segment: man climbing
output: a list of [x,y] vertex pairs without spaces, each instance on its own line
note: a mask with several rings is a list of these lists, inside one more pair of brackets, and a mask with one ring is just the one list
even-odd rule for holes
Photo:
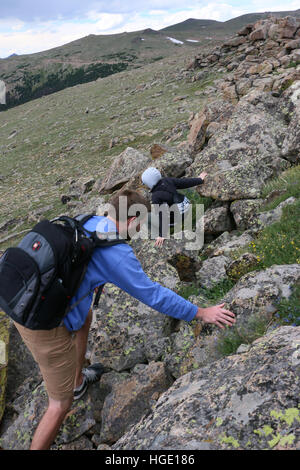
[[[48,330],[31,330],[15,322],[16,327],[40,367],[49,397],[48,407],[35,431],[31,444],[30,450],[49,449],[58,433],[60,427],[74,400],[82,397],[90,383],[97,381],[105,370],[100,364],[95,364],[83,369],[92,314],[93,291],[99,286],[110,282],[140,301],[161,313],[181,320],[190,321],[197,317],[206,323],[212,323],[221,328],[235,324],[235,315],[224,308],[224,304],[206,308],[199,307],[181,297],[171,290],[151,281],[144,272],[131,247],[126,243],[102,248],[96,248],[88,265],[84,278],[71,302],[73,306],[59,327]],[[110,202],[110,209],[107,217],[92,216],[84,225],[85,230],[92,232],[96,231],[99,236],[118,233],[122,237],[126,238],[130,230],[140,231],[139,215],[135,216],[129,215],[134,204],[144,205],[146,212],[150,209],[149,204],[139,193],[128,190],[114,197]],[[120,196],[127,197],[127,210],[125,214],[120,209]]]
[[[155,246],[161,247],[163,245],[165,238],[163,237],[164,219],[164,214],[160,209],[165,207],[174,208],[182,218],[183,225],[185,214],[190,210],[190,203],[187,197],[177,191],[179,189],[184,189],[193,187],[204,183],[203,182],[208,173],[202,172],[199,178],[177,178],[165,177],[163,178],[159,170],[153,167],[149,167],[142,173],[142,182],[150,189],[151,195],[151,201],[155,208],[159,210],[158,219],[158,236],[156,239]],[[174,212],[170,211],[170,216],[169,225],[174,227]],[[152,216],[149,220],[149,229],[153,223],[154,225],[154,229],[156,220],[152,212]]]

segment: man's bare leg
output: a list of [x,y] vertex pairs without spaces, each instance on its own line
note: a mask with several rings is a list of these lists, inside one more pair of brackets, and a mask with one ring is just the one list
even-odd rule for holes
[[76,369],[75,382],[74,389],[80,386],[83,380],[82,370],[84,363],[87,346],[88,338],[89,331],[92,320],[92,310],[90,309],[85,322],[81,329],[76,332]]
[[53,442],[58,433],[60,427],[65,417],[71,406],[73,400],[73,396],[72,398],[61,401],[54,400],[49,397],[49,402],[48,407],[37,428],[33,437],[31,445],[29,450],[48,450]]

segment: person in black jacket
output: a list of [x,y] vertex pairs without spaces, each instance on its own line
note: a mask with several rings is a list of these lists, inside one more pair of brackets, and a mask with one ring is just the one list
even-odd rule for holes
[[[202,172],[198,178],[182,178],[162,177],[162,176],[159,170],[153,167],[150,167],[142,173],[142,182],[151,190],[151,203],[159,206],[166,204],[170,207],[177,203],[177,205],[179,212],[183,216],[190,208],[190,203],[187,197],[177,191],[177,189],[184,189],[203,184],[204,180],[208,173]],[[158,233],[159,235],[156,239],[155,246],[161,247],[164,243],[163,230],[163,212],[159,211],[159,224]],[[170,212],[170,226],[174,225],[174,213]]]

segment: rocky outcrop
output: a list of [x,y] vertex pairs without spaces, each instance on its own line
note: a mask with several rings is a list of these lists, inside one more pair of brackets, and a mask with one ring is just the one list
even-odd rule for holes
[[202,368],[191,372],[178,379],[168,391],[161,396],[149,414],[113,445],[112,450],[189,450],[217,450],[234,449],[238,450],[279,449],[299,449],[299,425],[300,419],[298,406],[300,329],[293,327],[282,327],[255,341],[246,353],[233,355]]
[[110,394],[108,394],[103,405],[100,438],[101,442],[110,444],[113,443],[135,424],[147,413],[150,411],[151,407],[156,401],[162,392],[168,389],[173,382],[166,372],[164,363],[158,362],[153,362],[148,365],[141,365],[136,367],[131,375],[120,383],[114,385]]
[[283,212],[284,207],[294,204],[296,202],[296,198],[290,197],[278,205],[275,209],[268,211],[253,214],[248,220],[248,227],[255,229],[261,230],[266,227],[273,224],[281,219]]
[[186,172],[188,176],[199,174],[203,171],[209,173],[203,185],[199,186],[198,191],[201,195],[224,201],[259,198],[261,194],[261,190],[266,181],[270,179],[288,167],[286,160],[280,157],[281,149],[287,130],[284,114],[279,112],[277,99],[262,93],[256,105],[245,100],[241,100],[236,106],[231,118],[212,136],[207,145],[195,158],[193,163]]
[[[194,62],[194,69],[217,70],[225,70],[230,72],[214,82],[214,91],[215,99],[211,99],[197,119],[193,123],[187,142],[192,148],[195,154],[194,162],[187,170],[186,175],[199,174],[199,171],[206,171],[208,175],[205,185],[197,188],[201,195],[224,201],[260,198],[262,185],[293,163],[298,162],[300,157],[299,146],[299,112],[300,66],[297,57],[300,23],[298,18],[270,18],[245,27],[232,39],[204,54],[197,56]],[[227,102],[228,110],[224,112],[225,106]],[[219,103],[223,106],[213,106]]]
[[295,264],[285,265],[273,266],[263,271],[256,272],[256,271],[251,272],[242,277],[223,299],[230,310],[235,312],[238,324],[246,324],[252,315],[261,316],[266,316],[270,321],[273,313],[277,310],[276,306],[281,298],[288,298],[291,294],[291,288],[300,278],[300,265]]
[[125,151],[120,154],[118,158],[115,159],[104,180],[100,189],[100,193],[114,192],[112,191],[121,187],[136,175],[140,173],[150,162],[150,158],[142,153],[130,147],[128,147]]
[[240,248],[247,247],[253,240],[253,236],[246,231],[241,235],[239,235],[234,231],[230,232],[224,232],[214,240],[208,244],[204,246],[202,253],[205,256],[210,257],[214,257],[222,255],[226,256],[230,256],[231,253]]

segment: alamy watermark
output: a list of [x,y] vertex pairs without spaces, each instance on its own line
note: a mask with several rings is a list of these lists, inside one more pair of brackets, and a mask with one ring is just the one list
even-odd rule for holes
[[[155,240],[160,236],[165,239],[185,240],[185,250],[199,250],[203,247],[204,241],[204,205],[202,204],[185,204],[173,204],[171,207],[166,204],[156,205],[151,205],[151,212],[149,212],[146,206],[142,204],[135,204],[128,208],[126,196],[120,196],[118,212],[113,205],[108,204],[108,213],[113,220],[119,220],[120,236],[123,238],[138,239],[150,239]],[[105,238],[114,239],[118,236],[115,231],[109,232],[108,229],[109,225],[105,219],[102,219],[97,226],[96,231],[99,238]],[[196,222],[193,225],[193,217]]]

